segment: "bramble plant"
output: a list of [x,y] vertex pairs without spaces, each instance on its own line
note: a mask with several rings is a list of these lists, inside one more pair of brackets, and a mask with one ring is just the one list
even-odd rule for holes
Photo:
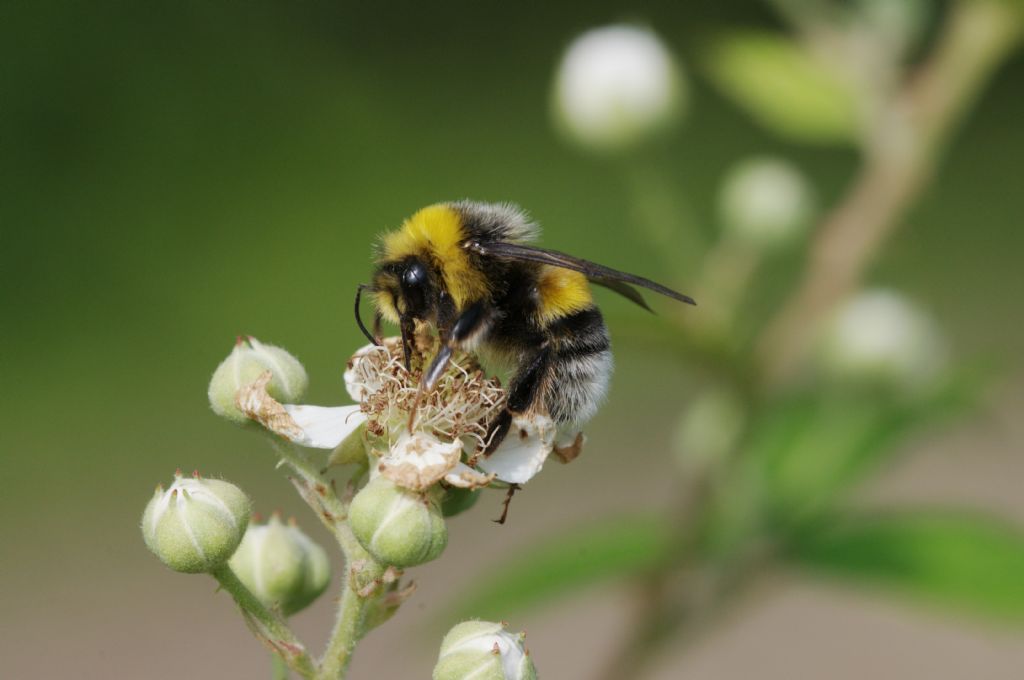
[[[661,324],[637,324],[629,341],[646,343],[702,378],[700,387],[681,413],[671,441],[677,488],[670,506],[659,515],[603,518],[504,561],[452,605],[452,619],[504,618],[600,581],[624,581],[633,585],[639,605],[621,645],[602,672],[606,680],[645,677],[666,645],[694,638],[772,568],[801,568],[886,588],[975,614],[1024,621],[1024,538],[1020,529],[995,518],[949,510],[864,511],[851,500],[851,490],[896,457],[906,436],[975,407],[989,376],[958,364],[936,321],[909,297],[883,287],[864,288],[867,268],[921,194],[964,114],[1021,40],[1024,9],[1010,0],[956,0],[941,7],[922,2],[773,0],[789,31],[725,31],[700,54],[700,74],[762,127],[791,142],[852,147],[860,154],[859,168],[834,206],[793,161],[776,155],[740,159],[722,178],[715,236],[695,228],[684,193],[658,164],[652,148],[683,124],[684,106],[695,105],[680,62],[653,30],[613,25],[587,32],[569,46],[555,76],[552,111],[566,139],[625,177],[633,196],[637,235],[686,276],[701,306]],[[404,570],[444,557],[450,538],[445,518],[469,510],[487,489],[509,494],[538,473],[552,454],[565,463],[576,455],[575,432],[559,432],[543,413],[516,417],[515,431],[490,458],[480,456],[491,417],[502,409],[505,393],[470,353],[460,353],[429,395],[417,393],[423,367],[437,347],[426,327],[418,329],[411,371],[404,367],[399,339],[360,348],[349,361],[343,379],[353,405],[328,407],[301,404],[308,377],[294,356],[253,339],[240,340],[210,380],[209,401],[215,413],[245,428],[261,428],[301,497],[336,540],[345,560],[337,617],[325,652],[314,658],[285,620],[313,601],[329,584],[326,553],[294,525],[273,516],[267,524],[249,524],[250,500],[229,482],[177,475],[169,490],[158,489],[141,522],[146,545],[171,569],[209,574],[233,597],[252,632],[273,652],[279,673],[326,680],[344,678],[358,640],[390,618],[415,591]],[[534,678],[538,675],[522,639],[500,624],[471,619],[453,627],[441,645],[434,680]],[[766,302],[754,294],[796,256],[804,263],[791,289]]]
[[[438,559],[449,541],[444,518],[468,509],[481,489],[496,488],[508,493],[537,474],[556,447],[557,431],[550,419],[536,413],[515,418],[518,436],[510,438],[487,458],[480,458],[488,423],[504,404],[505,393],[496,380],[487,377],[471,355],[458,355],[430,395],[418,394],[425,357],[434,349],[434,339],[423,326],[418,334],[411,371],[404,367],[401,342],[397,337],[360,349],[349,361],[343,379],[354,406],[326,407],[298,404],[308,381],[300,362],[281,348],[242,338],[212,376],[208,392],[212,410],[227,420],[244,427],[262,427],[302,498],[336,539],[347,563],[335,627],[324,655],[315,660],[289,627],[285,618],[303,609],[324,592],[330,579],[327,553],[292,522],[285,524],[276,514],[265,524],[249,524],[251,502],[243,492],[229,482],[177,475],[170,489],[158,488],[144,514],[142,526],[146,545],[169,567],[185,573],[210,573],[234,599],[251,631],[274,653],[276,666],[310,678],[344,678],[356,642],[373,628],[384,623],[414,591],[413,583],[403,583],[404,569]],[[456,627],[445,641],[435,677],[446,680],[473,673],[482,678],[533,678],[536,673],[519,637],[506,633],[500,625],[471,620]],[[338,466],[348,468],[348,480],[340,495],[327,474]]]

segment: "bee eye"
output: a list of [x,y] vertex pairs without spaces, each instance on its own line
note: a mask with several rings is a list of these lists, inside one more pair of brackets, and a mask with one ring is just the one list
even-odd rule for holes
[[417,287],[426,282],[427,274],[422,264],[417,262],[409,265],[403,273],[403,284],[408,287]]

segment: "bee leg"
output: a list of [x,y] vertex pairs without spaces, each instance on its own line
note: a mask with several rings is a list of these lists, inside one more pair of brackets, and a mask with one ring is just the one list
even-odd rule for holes
[[404,359],[404,365],[407,372],[411,372],[411,361],[415,331],[415,323],[411,316],[403,315],[400,319],[400,327]]
[[471,305],[456,319],[447,337],[446,341],[423,376],[421,391],[428,391],[432,390],[437,381],[444,373],[455,349],[461,347],[482,330],[488,317],[484,303],[479,302]]
[[455,349],[464,344],[483,329],[488,318],[487,309],[482,301],[470,305],[456,320],[449,333],[446,341],[428,368],[423,374],[419,389],[409,417],[408,426],[409,433],[413,431],[418,408],[424,394],[432,390],[447,368]]
[[505,438],[511,426],[514,415],[527,411],[534,405],[540,396],[550,369],[551,350],[545,344],[536,355],[526,363],[512,379],[506,403],[506,408],[497,416],[488,429],[487,445],[484,451],[485,458],[493,453]]
[[377,311],[374,316],[373,327],[372,325],[374,340],[376,345],[382,345],[382,322],[383,320],[381,312]]

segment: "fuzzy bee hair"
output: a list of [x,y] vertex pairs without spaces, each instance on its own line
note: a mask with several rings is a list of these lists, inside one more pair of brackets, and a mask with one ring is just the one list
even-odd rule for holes
[[443,346],[423,376],[423,389],[429,390],[444,371],[454,350],[482,346],[491,354],[507,357],[516,368],[508,389],[507,408],[493,425],[488,451],[492,451],[506,434],[514,414],[541,409],[561,424],[576,424],[591,418],[606,393],[613,365],[608,332],[591,295],[590,282],[606,287],[645,307],[646,303],[633,286],[640,286],[691,304],[691,299],[651,281],[532,244],[539,236],[539,227],[518,207],[509,203],[491,204],[465,200],[428,206],[407,219],[399,229],[383,236],[371,289],[377,309],[375,329],[382,318],[400,324],[408,362],[414,325],[417,321],[437,327]]

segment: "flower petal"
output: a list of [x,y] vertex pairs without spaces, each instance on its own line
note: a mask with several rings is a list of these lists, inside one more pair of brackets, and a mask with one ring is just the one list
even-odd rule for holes
[[348,361],[343,377],[346,389],[350,397],[357,402],[362,402],[366,397],[380,389],[381,381],[374,376],[375,371],[369,369],[373,367],[360,365],[364,358],[376,352],[386,350],[374,344],[369,344],[358,349]]
[[485,458],[481,457],[476,463],[477,467],[485,472],[495,474],[497,479],[510,483],[523,484],[539,472],[552,450],[556,431],[553,421],[547,415],[527,414],[514,417],[508,434],[494,453]]
[[444,481],[453,487],[475,489],[485,487],[495,478],[495,474],[485,474],[473,469],[464,463],[458,462],[455,467],[444,476]]
[[410,490],[421,491],[426,489],[442,479],[459,461],[463,445],[461,441],[443,442],[431,434],[419,431],[411,434],[405,432],[380,460],[379,470],[383,476],[389,479],[397,485]]
[[294,442],[307,447],[325,449],[334,449],[361,426],[367,420],[358,405],[331,407],[285,404],[284,409],[301,432],[280,432]]
[[574,427],[570,428],[565,428],[559,427],[555,439],[553,451],[559,461],[565,464],[573,461],[581,454],[587,439],[583,433],[579,431]]

